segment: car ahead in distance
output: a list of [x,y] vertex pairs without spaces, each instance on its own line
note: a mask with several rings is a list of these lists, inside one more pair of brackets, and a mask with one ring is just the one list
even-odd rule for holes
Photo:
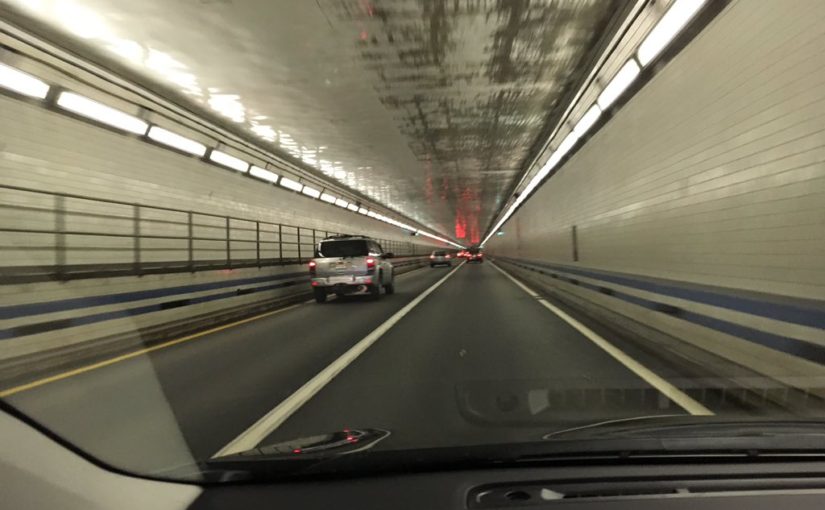
[[481,251],[477,250],[472,250],[472,249],[467,252],[466,259],[468,263],[472,262],[481,263],[483,262],[483,255]]
[[430,268],[434,267],[438,265],[442,265],[451,266],[452,264],[451,256],[448,252],[444,251],[433,251],[429,258],[430,258]]
[[393,253],[385,253],[379,244],[373,239],[362,236],[341,235],[326,238],[320,241],[316,249],[315,258],[308,263],[311,277],[311,284],[316,302],[321,303],[326,301],[328,294],[333,293],[339,296],[359,294],[371,296],[375,300],[379,299],[382,286],[387,294],[394,294],[394,272],[392,264],[386,259],[392,258]]

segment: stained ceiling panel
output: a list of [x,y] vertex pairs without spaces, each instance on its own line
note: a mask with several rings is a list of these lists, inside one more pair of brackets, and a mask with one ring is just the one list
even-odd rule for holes
[[567,93],[582,76],[602,35],[624,2],[618,0],[198,0],[121,2],[112,0],[6,0],[38,29],[48,28],[59,40],[88,49],[94,60],[111,61],[194,107],[214,112],[270,149],[290,154],[333,179],[448,236],[477,243],[525,165],[526,160]]

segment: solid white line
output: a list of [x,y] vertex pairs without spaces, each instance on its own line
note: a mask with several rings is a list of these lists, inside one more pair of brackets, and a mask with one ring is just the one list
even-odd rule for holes
[[692,415],[701,416],[710,416],[714,413],[655,373],[632,358],[592,330],[562,310],[544,299],[537,293],[491,262],[494,267],[542,305],[559,317],[615,359]]
[[291,395],[216,453],[213,458],[242,452],[253,448],[275,430],[307,402],[343,370],[380,338],[390,329],[463,266],[459,265],[397,312],[311,379]]

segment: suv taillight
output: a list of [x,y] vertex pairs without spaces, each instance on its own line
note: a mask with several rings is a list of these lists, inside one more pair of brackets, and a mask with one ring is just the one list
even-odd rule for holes
[[376,264],[376,259],[370,257],[366,259],[367,274],[368,273],[369,274],[373,272],[375,270]]
[[310,261],[308,265],[310,274],[314,276],[316,273],[316,269],[317,265],[315,261]]

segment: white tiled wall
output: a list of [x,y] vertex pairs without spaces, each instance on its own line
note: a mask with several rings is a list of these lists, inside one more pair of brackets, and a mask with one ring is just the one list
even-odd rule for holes
[[[825,299],[825,22],[825,1],[797,0],[790,2],[736,0],[583,146],[581,150],[522,207],[487,247],[493,253],[794,296]],[[580,262],[572,262],[571,226],[577,225]]]
[[[278,188],[237,173],[152,145],[133,136],[128,136],[50,111],[37,105],[0,95],[0,184],[132,202],[152,206],[168,207],[306,227],[325,231],[367,234],[377,238],[408,242],[412,239],[402,231],[361,215]],[[55,228],[54,197],[0,189],[0,227],[39,229]],[[97,203],[67,198],[64,207],[73,213],[65,217],[67,230],[132,234],[132,210],[129,206]],[[0,238],[3,265],[52,265],[55,260],[53,235],[3,232]],[[72,236],[67,238],[68,247],[66,264],[131,262],[132,239]],[[186,260],[186,241],[146,239],[143,260]],[[224,234],[224,218],[197,217],[195,236],[220,237]],[[186,235],[187,226],[166,223],[144,224],[142,234]],[[197,241],[198,259],[222,258],[226,251],[223,242]],[[142,210],[142,217],[186,222],[186,214]],[[233,242],[235,252],[255,245]],[[303,239],[308,250],[312,244],[311,234]],[[245,234],[236,232],[233,238],[243,239]],[[298,255],[286,249],[284,257]]]

